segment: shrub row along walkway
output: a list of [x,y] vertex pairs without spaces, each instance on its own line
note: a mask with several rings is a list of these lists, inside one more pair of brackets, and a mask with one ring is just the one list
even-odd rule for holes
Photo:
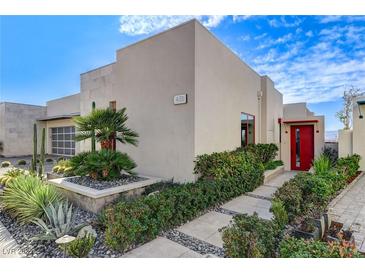
[[329,206],[329,210],[333,219],[336,221],[343,223],[345,228],[350,228],[353,232],[357,248],[362,252],[365,252],[365,177],[364,175],[352,183],[344,190],[342,195],[338,196]]
[[295,176],[296,172],[285,172],[266,182],[252,192],[247,193],[232,200],[224,204],[219,208],[214,211],[211,211],[175,229],[168,232],[154,240],[131,251],[123,256],[131,258],[138,257],[168,258],[179,257],[204,257],[215,256],[224,257],[223,243],[220,229],[228,225],[234,215],[246,213],[250,215],[257,211],[259,217],[269,220],[273,217],[270,211],[271,203],[271,198],[275,191],[287,181]]

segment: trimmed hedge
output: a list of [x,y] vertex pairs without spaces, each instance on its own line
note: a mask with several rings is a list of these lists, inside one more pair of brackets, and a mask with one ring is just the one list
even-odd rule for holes
[[[294,178],[287,182],[274,194],[274,199],[282,201],[282,202],[288,214],[289,220],[290,222],[294,220],[296,216],[306,214],[311,211],[318,212],[325,208],[330,200],[336,195],[338,191],[346,187],[348,180],[355,176],[359,167],[360,156],[355,155],[344,158],[339,158],[334,168],[328,170],[325,172],[322,168],[320,173],[298,173]],[[322,156],[321,160],[326,156]]]
[[269,143],[271,144],[250,144],[248,145],[244,148],[243,149],[254,154],[258,159],[258,161],[264,164],[274,160],[279,150],[277,145],[273,143]]
[[245,215],[238,215],[233,218],[233,221],[228,228],[224,229],[222,238],[224,243],[225,255],[232,258],[244,258],[271,257],[275,257],[275,247],[276,237],[278,232],[277,227],[273,222],[259,218],[256,212],[251,216]]
[[281,241],[279,249],[281,258],[362,258],[363,256],[358,252],[354,246],[349,246],[348,244],[335,242],[329,243],[319,241],[299,239],[290,237]]
[[[103,213],[104,216],[99,219],[103,220],[105,227],[105,238],[107,245],[116,250],[125,251],[133,247],[137,244],[146,242],[154,238],[161,232],[168,229],[182,224],[202,214],[205,210],[252,190],[263,183],[263,166],[251,153],[243,152],[223,152],[207,155],[199,156],[196,163],[196,170],[200,171],[204,174],[203,178],[215,179],[215,181],[203,180],[202,178],[195,183],[184,184],[166,188],[160,192],[150,196],[140,198],[133,201],[122,201],[106,209]],[[212,164],[208,165],[211,160]]]

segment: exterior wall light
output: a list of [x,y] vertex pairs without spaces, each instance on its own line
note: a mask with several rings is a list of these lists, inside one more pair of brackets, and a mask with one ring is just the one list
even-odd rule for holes
[[361,110],[361,106],[364,105],[365,105],[365,101],[357,101],[359,112],[359,119],[363,119],[363,116]]

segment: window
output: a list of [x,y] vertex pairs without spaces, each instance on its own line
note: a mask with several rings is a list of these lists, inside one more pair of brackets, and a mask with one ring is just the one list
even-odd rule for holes
[[51,142],[52,154],[59,155],[75,155],[75,140],[74,142],[75,134],[75,127],[71,126],[67,127],[63,127],[51,128]]
[[255,142],[255,116],[249,114],[243,113],[241,113],[241,146],[243,147],[249,144],[254,144]]

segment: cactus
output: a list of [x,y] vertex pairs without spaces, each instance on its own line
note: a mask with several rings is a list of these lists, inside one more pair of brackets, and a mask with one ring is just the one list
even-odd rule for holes
[[38,175],[41,179],[43,175],[45,170],[45,128],[43,128],[42,131],[41,148],[40,156],[40,160],[38,172]]
[[[91,151],[94,152],[95,152],[96,148],[95,130],[92,130],[91,145]],[[92,111],[94,111],[96,107],[94,100],[92,103]]]
[[37,128],[36,124],[34,124],[33,129],[33,154],[31,162],[31,170],[29,170],[33,173],[36,173],[37,165]]

